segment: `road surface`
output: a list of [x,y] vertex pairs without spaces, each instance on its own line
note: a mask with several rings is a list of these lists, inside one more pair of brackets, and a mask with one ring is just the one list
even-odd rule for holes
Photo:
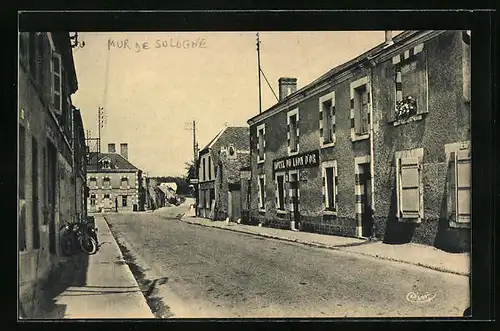
[[188,318],[288,317],[424,317],[461,316],[468,304],[468,278],[404,264],[367,257],[350,253],[312,247],[217,229],[192,225],[175,218],[186,209],[186,205],[147,213],[110,214],[106,216],[116,237],[135,259],[135,263],[143,269],[145,280],[159,280],[151,292],[167,307],[163,317]]

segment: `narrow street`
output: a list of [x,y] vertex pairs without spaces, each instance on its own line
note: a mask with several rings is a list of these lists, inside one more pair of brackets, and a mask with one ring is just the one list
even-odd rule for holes
[[[176,218],[178,214],[186,211],[189,200],[183,206],[167,208],[150,213],[139,213],[107,214],[106,218],[115,236],[134,258],[138,266],[144,270],[144,277],[150,280],[161,279],[154,290],[169,312],[167,317],[179,318],[200,317],[224,318],[237,317],[392,317],[405,316],[426,317],[461,316],[468,303],[468,279],[464,277],[344,252],[316,248],[238,233],[188,224]],[[430,299],[412,303],[406,298],[411,292],[426,296]]]

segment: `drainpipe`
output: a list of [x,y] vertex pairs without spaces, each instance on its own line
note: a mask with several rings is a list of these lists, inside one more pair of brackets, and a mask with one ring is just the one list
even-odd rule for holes
[[370,68],[370,85],[369,83],[370,101],[369,115],[370,121],[370,168],[371,184],[371,202],[372,214],[371,212],[373,226],[372,231],[372,237],[375,238],[376,224],[373,219],[375,214],[375,193],[374,158],[374,131],[373,108],[373,67],[373,63]]

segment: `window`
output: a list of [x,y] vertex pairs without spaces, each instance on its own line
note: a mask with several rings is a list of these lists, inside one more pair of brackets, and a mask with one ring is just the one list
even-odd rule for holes
[[369,133],[370,91],[370,87],[368,77],[364,77],[355,81],[350,84],[350,91],[351,103],[350,107],[351,131],[351,138],[353,141],[369,138]]
[[400,220],[407,219],[415,220],[419,221],[423,216],[423,199],[421,169],[422,160],[421,156],[416,156],[412,155],[408,156],[396,157],[396,167],[397,207],[397,215]]
[[336,161],[327,161],[322,163],[323,190],[323,198],[325,210],[330,211],[336,211],[337,193],[337,166]]
[[32,198],[32,212],[33,240],[33,249],[37,249],[40,248],[40,239],[39,216],[39,194],[38,190],[39,186],[38,177],[39,165],[38,141],[32,136]]
[[426,56],[425,51],[423,51],[423,43],[412,48],[393,58],[393,63],[395,66],[395,111],[389,118],[394,121],[401,120],[405,121],[411,117],[427,112],[427,79]]
[[265,124],[264,124],[257,126],[257,136],[258,140],[257,145],[257,155],[258,157],[257,162],[264,162],[265,158],[265,149],[266,145],[265,138]]
[[298,123],[299,119],[298,109],[295,109],[287,113],[288,137],[288,154],[294,154],[298,153],[299,149],[299,127]]
[[259,202],[259,208],[261,211],[265,211],[265,175],[260,175],[258,178],[258,182]]
[[58,115],[62,115],[62,70],[61,57],[59,53],[53,52],[52,55],[52,69],[51,67],[52,75],[52,103],[54,112]]
[[466,149],[463,150],[453,151],[449,153],[449,160],[448,201],[448,210],[450,225],[451,227],[469,226],[471,219],[471,165],[470,150]]
[[234,158],[236,156],[236,152],[234,146],[232,145],[230,145],[228,150],[229,152],[229,157]]
[[97,187],[97,179],[95,177],[91,177],[89,181],[90,188],[92,189],[96,189]]
[[207,180],[206,179],[206,170],[205,163],[205,159],[204,157],[202,161],[203,165],[203,181]]
[[103,188],[111,188],[110,182],[110,178],[109,177],[105,177],[103,180]]
[[319,102],[319,120],[320,142],[320,146],[325,147],[335,144],[335,94],[336,93],[332,92],[324,96],[320,97]]
[[464,101],[470,102],[471,94],[471,30],[462,31],[462,60],[463,82],[463,93]]
[[90,202],[91,206],[95,206],[96,204],[96,196],[95,194],[91,194],[90,197]]
[[282,211],[285,210],[285,203],[284,198],[285,200],[285,187],[284,183],[285,179],[285,174],[283,173],[277,173],[276,176],[276,205],[277,209]]
[[25,128],[20,125],[19,128],[19,167],[18,171],[19,177],[19,189],[18,187],[19,195],[19,228],[18,232],[19,236],[19,250],[22,251],[26,250],[26,214],[25,207],[26,209],[25,188],[25,138]]
[[127,177],[123,177],[122,179],[121,177],[121,188],[124,189],[128,188],[129,184],[128,182],[128,178]]
[[122,207],[127,207],[127,195],[123,195],[122,198]]
[[110,160],[104,159],[106,160],[102,160],[101,165],[103,170],[104,169],[108,169],[112,168],[110,166]]

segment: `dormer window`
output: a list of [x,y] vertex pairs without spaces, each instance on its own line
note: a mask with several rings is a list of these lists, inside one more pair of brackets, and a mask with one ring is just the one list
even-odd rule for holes
[[228,149],[229,158],[230,157],[232,158],[236,156],[236,151],[234,146],[232,145],[230,145]]
[[111,169],[111,163],[109,159],[103,159],[102,161],[101,159],[100,165],[101,163],[101,168],[104,169]]

